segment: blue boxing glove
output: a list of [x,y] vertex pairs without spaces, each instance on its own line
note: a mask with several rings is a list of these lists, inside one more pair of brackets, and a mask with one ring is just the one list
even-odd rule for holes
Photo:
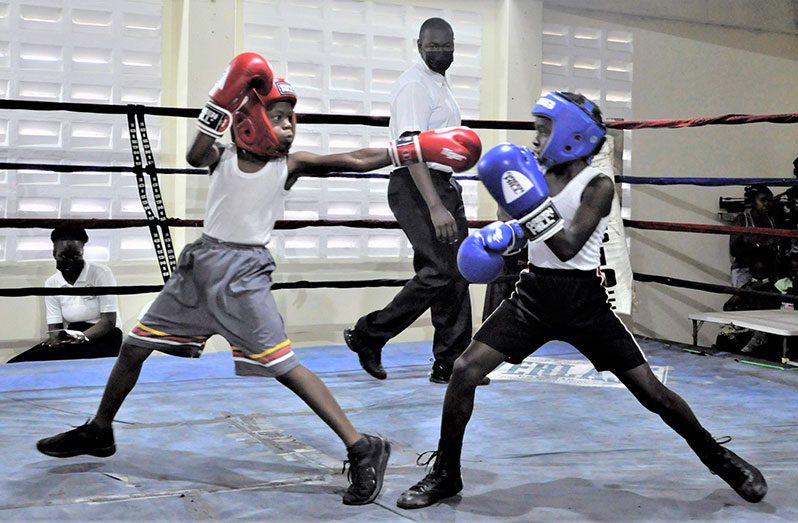
[[478,235],[482,238],[486,250],[506,256],[515,254],[525,247],[527,242],[527,238],[524,229],[517,220],[513,220],[506,222],[496,221],[481,228],[473,234]]
[[536,159],[529,149],[508,143],[497,145],[484,154],[478,165],[478,176],[489,192],[503,210],[518,221],[523,228],[530,242],[544,241],[562,229],[565,223],[549,196],[549,190]]
[[471,283],[489,283],[498,277],[502,270],[504,262],[501,255],[513,254],[522,248],[526,243],[525,232],[518,222],[514,220],[506,223],[500,221],[494,222],[472,233],[464,240],[459,249],[457,260],[459,269],[464,278]]

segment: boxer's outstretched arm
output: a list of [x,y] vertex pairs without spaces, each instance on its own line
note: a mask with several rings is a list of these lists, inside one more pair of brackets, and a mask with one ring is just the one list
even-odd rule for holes
[[288,167],[289,175],[286,185],[286,190],[290,188],[302,174],[324,174],[332,172],[366,172],[390,165],[391,161],[387,149],[383,148],[365,148],[349,152],[325,155],[320,155],[304,151],[288,154]]

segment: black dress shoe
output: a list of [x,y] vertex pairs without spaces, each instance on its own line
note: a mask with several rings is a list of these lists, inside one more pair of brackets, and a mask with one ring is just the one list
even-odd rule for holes
[[378,379],[383,380],[387,378],[387,374],[381,363],[381,352],[382,348],[371,348],[365,345],[360,339],[354,330],[348,328],[343,330],[343,337],[346,344],[350,349],[357,354],[362,368],[369,374]]

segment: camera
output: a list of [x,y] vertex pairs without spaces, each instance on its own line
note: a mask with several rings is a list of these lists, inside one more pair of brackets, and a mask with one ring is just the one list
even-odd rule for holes
[[725,197],[719,197],[719,201],[718,205],[720,212],[731,213],[739,213],[744,211],[745,207],[745,202],[743,198]]

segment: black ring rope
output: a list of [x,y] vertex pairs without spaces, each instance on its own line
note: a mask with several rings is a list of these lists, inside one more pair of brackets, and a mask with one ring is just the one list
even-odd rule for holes
[[[136,173],[136,166],[73,165],[67,164],[32,163],[10,162],[0,162],[0,170],[6,169],[11,170],[35,170],[61,172],[125,172]],[[358,178],[387,179],[391,177],[390,173],[370,172],[366,173],[346,172],[331,172],[329,173],[310,173],[302,174],[302,178]],[[182,174],[207,176],[210,170],[203,168],[162,168],[154,167],[149,170],[157,174]],[[454,179],[478,181],[477,175],[454,175]]]
[[[30,287],[20,288],[0,288],[0,297],[80,295],[127,295],[147,293],[156,293],[163,289],[163,285],[137,285],[135,286],[110,286],[63,288]],[[798,295],[788,295],[772,292],[750,290],[721,285],[696,282],[677,278],[639,273],[633,273],[633,280],[643,282],[660,283],[670,286],[698,290],[720,294],[730,294],[778,300],[790,303],[798,303]],[[331,288],[343,289],[385,287],[400,287],[407,283],[409,279],[374,279],[370,280],[322,281],[312,281],[302,280],[290,282],[275,282],[271,287],[276,290],[285,289],[308,289]],[[513,282],[517,280],[517,276],[508,275],[499,278],[493,283]]]
[[0,218],[0,228],[12,228],[27,229],[36,228],[51,229],[57,226],[66,224],[87,229],[114,229],[166,225],[174,227],[199,227],[203,225],[202,220],[196,219],[173,219],[159,220],[153,216],[153,219],[73,219],[47,218]]
[[64,111],[84,113],[111,114],[128,114],[130,105],[103,104],[89,103],[63,102],[55,102],[24,100],[10,100],[0,99],[0,109],[26,110],[41,111]]
[[[87,295],[123,295],[156,292],[162,291],[163,285],[137,285],[135,286],[110,286],[57,288],[35,287],[5,289],[0,289],[0,296],[23,296],[32,295],[36,296]],[[290,282],[276,282],[272,284],[272,289],[282,289],[349,288],[376,287],[403,286],[409,279],[375,279],[371,280],[354,281],[350,280],[344,281],[310,281],[302,280]]]
[[[132,104],[126,106],[120,105],[64,102],[26,101],[20,100],[0,100],[0,109],[30,110],[39,111],[66,111],[86,113],[113,114],[127,114]],[[389,117],[384,116],[310,114],[297,114],[297,123],[308,124],[333,124],[362,125],[387,128]],[[529,121],[480,120],[466,119],[461,124],[477,129],[516,130],[534,130],[534,123]],[[190,118],[199,117],[200,109],[194,108],[159,107],[140,105],[135,105],[142,113],[157,116],[166,116]]]
[[[710,187],[723,186],[762,184],[772,186],[798,186],[798,178],[724,178],[690,177],[664,178],[615,175],[615,183],[624,183],[646,185],[685,185],[706,186]],[[35,170],[59,172],[135,172],[135,166],[115,166],[67,164],[6,162],[0,162],[0,170]],[[386,179],[390,178],[390,173],[378,173],[332,172],[330,173],[311,173],[303,174],[302,178],[355,178]],[[209,175],[209,170],[205,168],[169,168],[155,167],[154,172],[158,174],[168,174]],[[479,180],[477,175],[453,175],[456,180]]]
[[[131,173],[135,172],[135,166],[121,166],[69,164],[32,163],[10,162],[0,162],[0,170],[36,170],[71,173],[84,172],[117,172],[122,173],[126,172]],[[152,171],[158,174],[176,174],[207,175],[209,170],[198,168],[160,168],[156,167]]]
[[[141,227],[155,225],[177,227],[200,227],[204,224],[202,219],[186,219],[168,218],[163,220],[129,219],[71,219],[49,218],[0,218],[0,228],[52,228],[57,225],[67,223],[71,225],[91,229],[108,229]],[[779,229],[680,223],[645,221],[623,219],[625,227],[644,230],[656,230],[670,232],[683,232],[705,234],[753,234],[781,238],[798,238],[798,229]],[[321,220],[278,220],[275,224],[275,230],[291,230],[309,227],[335,227],[400,229],[398,222],[389,220],[370,220],[366,219],[350,220]],[[468,220],[468,228],[479,228],[491,223],[495,220]]]
[[670,286],[704,291],[719,294],[730,294],[762,298],[771,298],[790,303],[798,303],[798,295],[782,294],[775,292],[748,290],[729,286],[698,282],[665,276],[645,274],[646,273],[633,273],[633,279],[636,281],[664,284]]
[[[135,286],[108,286],[86,287],[60,288],[32,287],[18,288],[0,288],[0,297],[43,296],[52,296],[71,295],[75,296],[90,295],[124,295],[157,292],[163,289],[163,285],[137,285]],[[407,279],[376,279],[356,281],[312,281],[302,280],[290,282],[274,282],[271,289],[300,289],[333,288],[345,289],[350,288],[375,287],[387,287],[402,286],[410,280]]]
[[[794,113],[757,115],[745,114],[730,114],[713,117],[645,120],[633,121],[626,120],[606,121],[606,127],[620,130],[697,127],[711,125],[732,125],[756,123],[765,123],[788,124],[798,123],[798,114]],[[121,105],[63,102],[28,101],[18,100],[0,100],[0,109],[32,110],[41,111],[65,111],[107,114],[126,114],[127,110]],[[320,114],[298,114],[297,118],[300,123],[343,124],[354,124],[387,127],[388,116],[338,115]],[[528,121],[463,120],[462,124],[477,128],[504,130],[534,130],[534,122]],[[151,115],[196,118],[201,110],[196,108],[158,107],[141,105],[143,112]]]

